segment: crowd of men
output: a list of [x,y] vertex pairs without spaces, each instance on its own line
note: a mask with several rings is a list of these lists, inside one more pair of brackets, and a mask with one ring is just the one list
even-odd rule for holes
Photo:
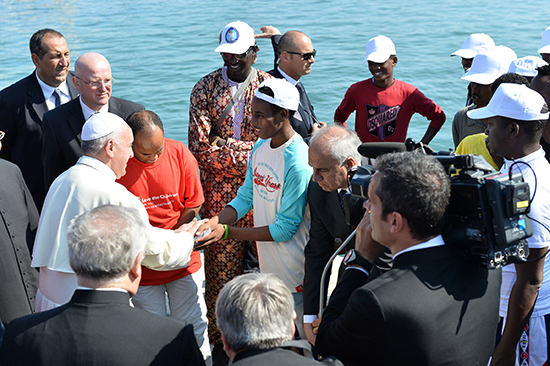
[[[381,35],[368,40],[364,61],[373,77],[351,85],[329,124],[319,121],[300,79],[311,72],[317,51],[305,33],[264,26],[258,35],[240,20],[222,28],[217,49],[224,65],[200,79],[190,93],[189,146],[165,137],[162,119],[140,104],[111,96],[114,80],[109,62],[101,53],[82,53],[70,72],[70,51],[63,34],[51,29],[38,30],[30,39],[31,58],[36,68],[31,75],[0,91],[0,259],[0,365],[184,364],[189,365],[312,364],[316,362],[351,365],[488,365],[544,365],[550,351],[550,260],[546,260],[550,244],[550,132],[548,125],[550,93],[550,27],[544,31],[537,56],[518,58],[509,47],[495,45],[490,36],[474,32],[452,56],[460,56],[468,85],[466,106],[454,114],[452,133],[457,153],[482,155],[495,170],[521,172],[531,191],[530,216],[534,222],[527,261],[495,270],[484,269],[444,242],[442,232],[451,194],[450,176],[434,157],[417,152],[385,153],[376,158],[367,200],[347,199],[350,172],[362,164],[361,143],[404,142],[412,115],[419,112],[430,121],[419,146],[428,145],[447,119],[442,109],[411,84],[393,78],[398,56],[392,40]],[[351,234],[336,286],[325,309],[327,281],[321,275],[331,256]],[[274,68],[269,73],[254,68],[261,38],[270,38],[275,56]],[[204,250],[205,296],[196,275],[201,266],[200,250]],[[346,127],[347,118],[355,111],[355,132]],[[365,211],[352,223],[345,212],[358,212]]]

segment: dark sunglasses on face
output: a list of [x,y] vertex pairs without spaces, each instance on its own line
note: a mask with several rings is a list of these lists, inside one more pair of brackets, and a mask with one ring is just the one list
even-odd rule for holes
[[317,52],[314,48],[313,52],[305,53],[300,53],[296,52],[286,51],[287,53],[292,54],[301,55],[304,61],[305,59],[306,61],[312,58],[312,57],[315,58],[316,56],[316,52]]
[[233,56],[234,57],[238,60],[242,60],[247,57],[250,52],[255,48],[255,46],[251,46],[245,53],[241,54],[222,53],[221,54],[222,58],[226,61],[230,60]]

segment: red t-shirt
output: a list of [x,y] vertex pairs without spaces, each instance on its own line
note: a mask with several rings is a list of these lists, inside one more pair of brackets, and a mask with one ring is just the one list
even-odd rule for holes
[[[125,175],[117,181],[140,199],[148,213],[150,222],[153,226],[166,229],[174,229],[185,207],[197,207],[203,204],[204,200],[203,192],[198,172],[198,163],[187,147],[181,142],[165,138],[164,151],[154,164],[143,163],[134,157],[128,161]],[[187,268],[169,271],[155,271],[143,266],[143,271],[140,285],[146,286],[166,284],[197,271],[201,267],[200,252],[196,251],[191,254],[191,261]]]
[[402,142],[406,140],[409,123],[412,116],[416,111],[431,121],[429,126],[439,130],[445,121],[446,117],[441,107],[428,98],[414,86],[396,79],[392,85],[386,88],[377,87],[370,78],[352,85],[347,91],[343,100],[334,115],[334,121],[344,124],[352,112],[356,111],[355,129],[362,142]]

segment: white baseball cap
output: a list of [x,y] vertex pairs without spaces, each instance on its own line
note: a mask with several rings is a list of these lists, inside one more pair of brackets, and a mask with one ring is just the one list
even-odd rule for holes
[[487,106],[477,109],[472,110],[467,112],[468,117],[475,119],[482,119],[499,116],[525,121],[544,120],[549,118],[548,108],[544,99],[539,93],[523,84],[517,84],[503,83],[497,89]]
[[215,50],[215,52],[237,54],[243,54],[252,46],[256,44],[254,36],[254,31],[247,23],[239,21],[229,23],[225,26],[220,35],[220,44]]
[[517,58],[515,52],[509,48],[504,46],[498,46],[490,50],[486,50],[482,51],[475,56],[471,67],[460,79],[483,85],[487,85],[491,84],[500,76],[508,72],[508,70],[512,61]]
[[109,112],[104,112],[102,113],[95,113],[87,120],[83,126],[81,136],[81,141],[88,141],[95,140],[102,137],[106,136],[111,133],[117,130],[125,121],[119,116]]
[[[267,80],[266,80],[260,84],[255,94],[257,98],[278,106],[284,109],[288,109],[293,111],[297,111],[299,105],[300,99],[299,93],[295,86],[284,79],[272,78]],[[259,91],[263,86],[271,88],[275,96],[272,97]]]
[[495,47],[495,44],[491,37],[483,33],[474,33],[467,37],[460,49],[454,52],[450,55],[451,57],[455,56],[459,56],[463,58],[469,59],[473,58],[482,51],[491,49]]
[[538,73],[537,68],[543,66],[548,65],[548,63],[541,58],[536,56],[529,56],[514,60],[513,60],[509,68],[508,72],[517,74],[528,77],[535,77]]
[[396,52],[394,44],[391,39],[382,35],[378,36],[370,39],[366,46],[366,55],[362,63],[364,64],[368,61],[378,63],[384,63],[392,55],[396,55]]
[[550,53],[550,27],[548,27],[543,33],[540,45],[538,51],[538,53]]

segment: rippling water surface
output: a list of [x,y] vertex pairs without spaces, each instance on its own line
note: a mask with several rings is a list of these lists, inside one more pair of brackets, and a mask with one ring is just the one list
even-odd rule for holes
[[[33,68],[28,49],[28,40],[36,29],[50,27],[64,33],[70,47],[73,63],[80,54],[90,51],[101,52],[110,62],[116,80],[113,95],[139,102],[160,115],[166,127],[167,136],[187,142],[189,95],[193,86],[201,77],[222,65],[221,57],[212,51],[217,45],[219,32],[227,22],[235,20],[245,21],[257,31],[264,25],[274,25],[282,31],[297,29],[309,34],[318,53],[312,73],[302,79],[319,118],[331,122],[336,108],[350,84],[370,76],[367,66],[361,64],[367,39],[380,34],[388,36],[395,42],[399,61],[394,73],[395,77],[414,85],[441,106],[449,119],[430,146],[439,149],[452,147],[451,123],[454,113],[464,105],[467,83],[460,80],[462,70],[459,59],[449,57],[471,32],[483,32],[492,36],[496,43],[512,47],[520,57],[536,54],[543,30],[550,25],[550,12],[546,1],[513,2],[508,0],[496,1],[411,1],[373,2],[353,0],[343,1],[251,1],[125,0],[0,0],[0,90],[32,72]],[[269,40],[259,40],[260,51],[256,67],[266,71],[272,68],[273,56]],[[408,135],[420,140],[428,124],[422,116],[414,116]]]

